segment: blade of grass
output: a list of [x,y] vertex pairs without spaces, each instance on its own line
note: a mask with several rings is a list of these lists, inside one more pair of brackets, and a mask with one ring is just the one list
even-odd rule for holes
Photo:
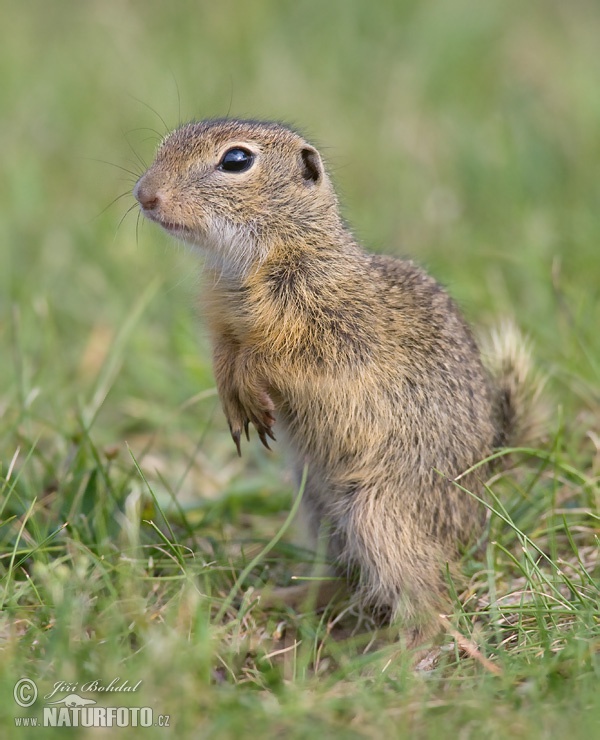
[[294,502],[286,519],[279,530],[259,554],[252,559],[242,571],[230,591],[223,603],[215,618],[217,623],[221,621],[227,610],[231,605],[237,593],[245,580],[250,573],[256,566],[275,546],[286,532],[299,509],[307,479],[307,468],[305,465],[298,493],[295,498]]

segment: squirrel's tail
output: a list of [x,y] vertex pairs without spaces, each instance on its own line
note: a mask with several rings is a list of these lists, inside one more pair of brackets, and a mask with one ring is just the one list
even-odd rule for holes
[[497,424],[497,435],[495,447],[514,447],[531,445],[540,439],[547,431],[549,419],[549,409],[545,402],[543,395],[546,378],[534,366],[530,344],[512,321],[506,320],[500,325],[484,340],[482,349],[484,358],[493,378]]

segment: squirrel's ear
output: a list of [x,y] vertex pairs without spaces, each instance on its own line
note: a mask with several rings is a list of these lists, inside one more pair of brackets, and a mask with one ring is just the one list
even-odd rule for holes
[[302,175],[306,184],[316,184],[321,180],[323,173],[323,167],[321,159],[318,152],[313,147],[305,146],[301,151]]

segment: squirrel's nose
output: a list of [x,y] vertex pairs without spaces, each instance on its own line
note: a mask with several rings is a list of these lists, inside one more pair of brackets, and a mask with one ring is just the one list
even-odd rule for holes
[[133,192],[134,196],[138,201],[144,210],[152,211],[152,210],[156,209],[160,202],[160,196],[158,191],[143,175],[136,184]]

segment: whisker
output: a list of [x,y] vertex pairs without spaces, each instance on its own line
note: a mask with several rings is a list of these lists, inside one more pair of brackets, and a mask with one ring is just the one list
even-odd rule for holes
[[131,191],[128,190],[114,198],[111,202],[96,215],[95,218],[99,218],[103,214],[116,202],[124,197],[131,195]]
[[137,163],[141,165],[144,170],[148,169],[147,165],[141,156],[135,149],[123,131],[123,135],[131,151],[136,159]]
[[126,217],[133,209],[137,207],[138,203],[136,202],[131,206],[129,207],[123,216],[120,220],[117,226],[117,232]]
[[[137,166],[138,162],[134,160],[128,159],[127,162],[132,164],[133,166]],[[143,170],[144,172],[147,168],[147,167],[144,163],[143,165]],[[141,163],[141,160],[140,161]]]
[[154,128],[146,126],[148,127],[138,127],[131,129],[126,130],[128,131],[123,132],[125,137],[126,137],[130,134],[142,131],[149,131],[155,134],[160,141],[164,136]]
[[181,99],[179,86],[175,75],[172,69],[169,69],[174,82],[176,88],[178,104],[178,126],[182,126],[181,111]]
[[166,123],[163,117],[151,106],[147,103],[140,99],[134,96],[131,96],[135,101],[143,105],[156,115],[162,123],[165,129],[165,133],[168,133],[170,130],[169,126]]
[[136,182],[142,174],[142,172],[135,172],[115,163],[100,159],[88,157],[82,158],[86,160],[105,164],[114,167],[123,171],[135,178]]
[[136,247],[140,248],[139,247],[139,228],[141,213],[141,211],[138,211],[136,222],[135,234],[136,238]]
[[228,107],[225,119],[228,120],[230,115],[233,101],[234,87],[234,83],[232,74],[229,75],[230,79],[230,98]]

